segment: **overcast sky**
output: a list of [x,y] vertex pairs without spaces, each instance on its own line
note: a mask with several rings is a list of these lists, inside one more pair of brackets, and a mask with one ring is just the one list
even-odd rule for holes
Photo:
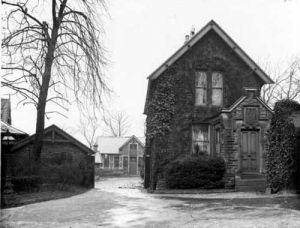
[[[144,119],[143,110],[147,86],[147,77],[167,58],[172,54],[183,44],[185,34],[189,33],[192,26],[198,31],[213,18],[239,45],[247,54],[255,60],[269,61],[275,63],[296,56],[300,56],[300,0],[251,0],[245,1],[235,0],[136,0],[109,0],[107,4],[110,17],[105,18],[104,28],[106,32],[104,44],[107,50],[107,56],[110,62],[107,68],[107,76],[110,86],[114,89],[115,94],[110,102],[110,109],[124,111],[128,113],[132,125],[130,133],[142,137],[144,133]],[[13,126],[31,134],[35,132],[35,108],[28,106],[22,106],[16,107],[16,98],[12,97],[13,107]],[[68,119],[57,115],[51,115],[50,119],[46,121],[46,127],[53,123],[72,132],[78,121],[78,112],[72,108],[68,114]],[[79,133],[75,137],[80,138]]]

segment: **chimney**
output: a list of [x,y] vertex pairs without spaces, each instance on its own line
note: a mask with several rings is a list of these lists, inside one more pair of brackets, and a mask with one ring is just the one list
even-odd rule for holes
[[245,96],[249,98],[252,98],[258,96],[257,92],[258,94],[258,92],[257,88],[254,88],[244,87],[245,92]]
[[195,34],[195,27],[193,25],[190,32],[190,37],[193,37]]
[[99,145],[95,144],[93,146],[93,151],[97,152],[98,150],[98,146]]
[[185,35],[185,40],[184,44],[186,44],[189,40],[189,35]]

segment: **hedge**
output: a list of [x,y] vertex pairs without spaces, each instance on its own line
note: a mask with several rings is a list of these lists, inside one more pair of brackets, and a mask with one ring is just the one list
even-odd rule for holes
[[226,169],[224,160],[221,158],[209,158],[200,156],[202,157],[188,157],[181,160],[177,160],[170,163],[166,170],[165,176],[166,180],[166,184],[168,188],[177,189],[183,189],[202,188],[209,189],[216,188],[220,188],[224,187],[224,183],[222,180]]
[[295,134],[295,128],[290,116],[294,110],[300,110],[300,105],[296,102],[292,100],[283,100],[276,103],[274,109],[274,114],[272,117],[270,127],[268,134],[268,146],[266,156],[266,166],[267,180],[272,193],[275,193],[282,189],[287,188],[290,183],[292,175],[295,169],[295,145],[296,141]]

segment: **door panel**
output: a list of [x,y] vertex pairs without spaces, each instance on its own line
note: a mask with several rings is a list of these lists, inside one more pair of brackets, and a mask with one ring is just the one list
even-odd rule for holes
[[258,170],[258,147],[259,149],[258,142],[259,140],[258,135],[259,137],[258,131],[242,131],[241,134],[242,134],[241,143],[241,168],[243,172],[257,172]]
[[137,157],[130,157],[130,161],[129,172],[130,175],[137,175]]

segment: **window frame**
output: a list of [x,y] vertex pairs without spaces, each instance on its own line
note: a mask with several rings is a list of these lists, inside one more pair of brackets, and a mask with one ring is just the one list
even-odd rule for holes
[[[212,70],[214,71],[208,70],[197,69],[195,72],[194,84],[195,88],[195,95],[194,97],[195,101],[194,103],[195,107],[211,106],[216,107],[221,107],[223,106],[224,98],[224,75],[222,71]],[[221,91],[220,100],[219,104],[215,104],[213,101],[213,95],[215,94],[214,91]],[[217,86],[213,85],[213,79],[215,74],[217,74],[221,76],[221,82],[219,86]],[[202,98],[203,101],[205,95],[205,102],[199,103],[198,101],[202,99],[199,99],[198,99],[197,90],[202,90]],[[201,86],[201,83],[199,83],[201,76],[197,75],[202,73],[205,75],[206,79],[205,84]]]
[[138,146],[137,143],[129,143],[129,150],[132,151],[133,151],[131,147],[131,145],[136,145],[136,152],[138,150]]
[[[192,127],[192,154],[200,155],[196,152],[195,151],[195,142],[199,142],[204,144],[202,145],[203,147],[206,143],[206,149],[207,149],[205,153],[206,155],[210,156],[211,152],[211,143],[210,130],[211,132],[210,126],[211,128],[210,124],[206,123],[202,123],[198,124],[194,124]],[[197,127],[199,127],[199,130],[201,125],[207,127],[207,140],[195,140],[194,134],[196,126]]]
[[[195,106],[206,106],[208,103],[208,72],[203,70],[197,70],[195,73],[195,84],[194,82],[195,88]],[[204,92],[202,93],[205,97],[205,102],[204,102],[200,104],[198,102],[197,90],[201,90]],[[198,83],[199,79],[198,78],[198,73],[204,73],[205,75],[205,85],[198,85],[201,83]],[[200,79],[200,76],[199,77]],[[203,98],[204,100],[204,97]]]
[[[114,168],[118,168],[119,169],[120,168],[120,156],[114,156]],[[118,163],[117,164],[119,164],[116,166],[116,160],[118,160]],[[117,158],[117,159],[116,158]]]
[[[219,71],[212,71],[211,76],[211,105],[217,107],[219,107],[223,106],[223,94],[224,80],[223,73]],[[220,104],[215,104],[213,103],[213,99],[214,91],[221,91],[221,99]],[[217,74],[221,76],[221,86],[214,86],[213,82],[213,78],[215,74]]]

